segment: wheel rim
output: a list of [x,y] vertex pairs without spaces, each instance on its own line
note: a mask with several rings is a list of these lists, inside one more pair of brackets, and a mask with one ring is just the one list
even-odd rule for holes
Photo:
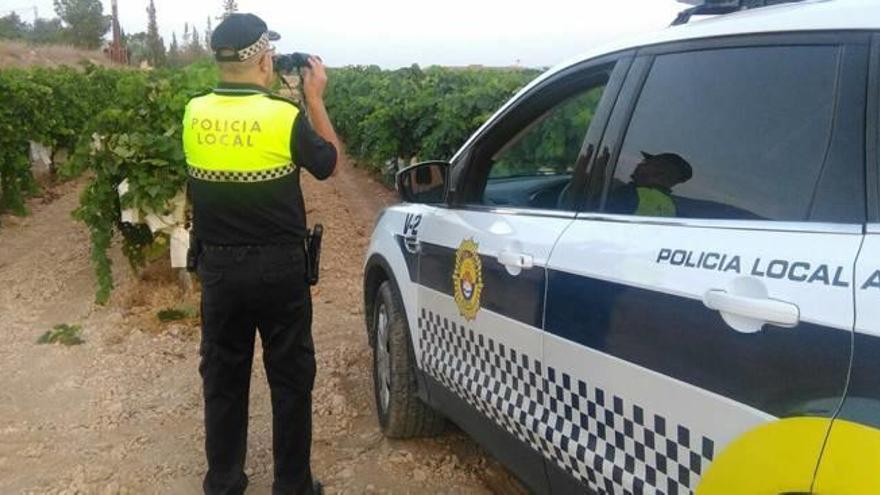
[[386,306],[382,303],[378,309],[378,313],[376,325],[377,327],[376,354],[377,358],[377,385],[379,393],[380,404],[383,411],[387,411],[390,400],[391,375],[389,328],[389,320]]

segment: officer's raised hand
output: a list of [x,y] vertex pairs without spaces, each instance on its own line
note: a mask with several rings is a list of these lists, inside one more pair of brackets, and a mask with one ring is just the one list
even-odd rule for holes
[[323,99],[323,94],[326,87],[328,78],[326,72],[325,67],[320,58],[312,56],[308,58],[309,67],[305,68],[303,72],[304,84],[303,90],[307,99]]

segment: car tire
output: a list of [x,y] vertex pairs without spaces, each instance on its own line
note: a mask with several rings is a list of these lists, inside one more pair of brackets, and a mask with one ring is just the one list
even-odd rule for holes
[[386,437],[398,439],[438,435],[445,429],[445,418],[422,401],[417,394],[416,369],[408,325],[400,298],[390,281],[384,281],[376,292],[371,323],[371,337],[374,343],[373,350],[373,376],[374,392],[380,426],[383,433]]

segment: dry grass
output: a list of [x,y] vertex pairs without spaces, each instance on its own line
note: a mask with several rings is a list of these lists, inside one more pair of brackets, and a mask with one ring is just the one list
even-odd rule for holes
[[21,68],[33,66],[45,66],[52,67],[64,65],[76,66],[83,61],[88,61],[94,64],[108,66],[113,65],[101,51],[91,51],[79,49],[69,45],[41,45],[5,40],[1,40],[0,45],[0,68]]
[[[177,271],[170,266],[170,260],[167,253],[148,263],[138,273],[132,282],[121,286],[114,294],[114,301],[123,308],[132,326],[152,334],[163,333],[176,323],[180,326],[196,328],[198,325],[199,291],[184,291],[179,284]],[[161,319],[158,315],[159,310],[167,310],[176,308],[184,313],[179,321],[170,323]]]

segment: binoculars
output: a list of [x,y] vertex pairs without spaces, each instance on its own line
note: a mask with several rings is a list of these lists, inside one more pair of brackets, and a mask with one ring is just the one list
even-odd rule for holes
[[273,62],[275,70],[282,73],[289,73],[294,71],[294,70],[309,66],[308,60],[312,55],[300,52],[293,52],[295,53],[277,55],[273,57]]

